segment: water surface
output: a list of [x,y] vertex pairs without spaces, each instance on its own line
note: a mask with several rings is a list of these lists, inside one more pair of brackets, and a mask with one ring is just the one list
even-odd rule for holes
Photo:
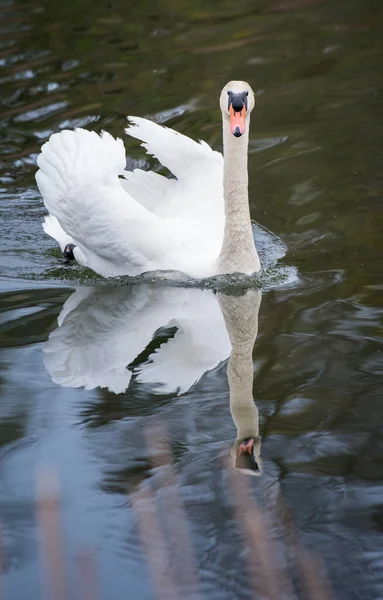
[[[274,495],[280,493],[289,507],[302,544],[320,556],[337,600],[378,600],[383,597],[381,380],[382,376],[382,76],[382,8],[379,0],[317,1],[214,2],[92,2],[87,1],[43,2],[8,2],[1,4],[0,69],[1,98],[0,133],[0,204],[1,218],[0,261],[2,361],[0,420],[1,467],[0,490],[5,598],[40,598],[42,564],[35,507],[36,472],[45,465],[54,468],[60,481],[66,565],[72,591],[76,586],[76,556],[82,548],[94,547],[98,557],[98,581],[104,598],[153,598],[130,500],[138,477],[155,478],[145,440],[146,427],[161,418],[169,433],[188,517],[198,573],[206,598],[221,600],[252,597],[222,459],[229,455],[237,433],[230,411],[226,364],[229,353],[220,312],[209,313],[217,298],[211,291],[143,287],[99,290],[97,278],[75,266],[64,266],[53,242],[42,233],[41,221],[45,211],[34,182],[35,160],[42,143],[56,130],[79,126],[122,136],[127,114],[147,116],[221,149],[218,94],[228,79],[248,79],[257,95],[256,114],[252,121],[249,167],[252,218],[279,237],[288,250],[277,268],[295,266],[300,275],[285,286],[275,285],[263,291],[254,356],[254,398],[258,407],[263,474],[250,482],[263,512],[272,520],[278,515]],[[159,168],[132,139],[125,138],[129,167]],[[58,325],[57,319],[74,294],[84,294],[83,303]],[[120,337],[130,323],[145,323],[146,337]],[[184,312],[189,305],[189,324],[199,322],[199,337],[189,337]],[[272,535],[281,537],[287,556],[290,542],[274,527]]]

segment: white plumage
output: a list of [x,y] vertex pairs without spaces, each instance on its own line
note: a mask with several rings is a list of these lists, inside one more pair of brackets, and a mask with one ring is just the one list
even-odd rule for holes
[[198,143],[183,135],[145,119],[130,117],[132,125],[125,132],[144,142],[143,146],[174,174],[177,179],[169,179],[156,173],[137,170],[130,172],[125,170],[126,160],[123,142],[102,131],[101,135],[81,129],[53,134],[43,146],[37,162],[39,167],[36,180],[50,215],[46,217],[43,226],[45,232],[58,241],[62,251],[68,242],[75,245],[74,254],[77,261],[105,277],[140,274],[147,271],[162,270],[181,271],[191,276],[201,277],[213,274],[222,243],[224,230],[223,159],[221,154],[214,151],[204,142]]
[[176,178],[171,180],[156,173],[137,170],[130,172],[125,170],[126,160],[123,142],[102,131],[101,135],[81,129],[53,134],[43,148],[38,160],[37,182],[50,216],[45,220],[44,229],[59,242],[62,249],[69,243],[73,245],[73,254],[79,263],[106,277],[129,275],[135,276],[148,271],[179,271],[196,278],[237,272],[250,275],[260,271],[260,261],[254,244],[248,200],[248,154],[250,115],[255,105],[254,93],[248,83],[241,81],[230,81],[220,94],[224,156],[214,151],[204,142],[196,142],[177,132],[142,118],[130,117],[132,125],[125,133],[142,141],[148,153],[156,157]]

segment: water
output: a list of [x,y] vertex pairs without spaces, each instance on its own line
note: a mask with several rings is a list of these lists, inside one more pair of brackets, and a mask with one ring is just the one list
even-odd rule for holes
[[[65,560],[72,592],[76,585],[76,555],[84,548],[94,548],[98,557],[98,581],[104,598],[152,598],[130,501],[137,475],[154,477],[144,439],[146,427],[161,418],[169,433],[187,511],[199,576],[206,597],[227,600],[252,597],[221,459],[229,455],[237,433],[229,408],[227,334],[212,290],[141,286],[98,289],[99,279],[75,266],[65,267],[51,240],[43,235],[40,223],[45,212],[34,181],[36,155],[49,134],[66,127],[83,126],[121,136],[127,114],[148,116],[221,149],[218,93],[230,78],[248,79],[257,95],[256,113],[252,123],[249,168],[252,218],[279,237],[288,251],[276,267],[277,280],[263,291],[254,356],[254,396],[259,413],[263,475],[249,479],[263,512],[273,518],[277,510],[270,496],[278,490],[292,511],[294,524],[303,545],[319,554],[337,600],[377,600],[383,598],[381,390],[382,362],[382,208],[382,8],[379,0],[308,1],[216,2],[95,2],[69,0],[64,3],[5,2],[1,6],[0,64],[1,228],[0,250],[2,361],[0,420],[0,517],[2,524],[4,597],[40,599],[42,563],[35,507],[36,472],[45,467],[54,468],[60,483]],[[125,138],[129,167],[154,165],[135,141]],[[74,294],[90,294],[66,317],[58,330],[57,319]],[[124,324],[145,322],[146,338],[124,330]],[[300,276],[278,279],[281,271],[294,267]],[[199,337],[189,335],[186,316],[199,330]],[[264,247],[276,249],[269,236]],[[171,353],[177,342],[183,351]],[[156,361],[146,363],[155,350]]]

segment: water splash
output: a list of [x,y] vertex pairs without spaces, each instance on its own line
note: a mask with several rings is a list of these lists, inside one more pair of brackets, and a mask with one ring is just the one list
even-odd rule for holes
[[230,294],[241,294],[249,288],[259,288],[268,289],[272,287],[278,287],[292,284],[298,280],[297,268],[290,266],[284,265],[279,262],[287,253],[287,248],[281,239],[264,227],[253,223],[254,238],[262,265],[262,273],[249,275],[239,273],[216,275],[204,278],[192,278],[182,272],[169,270],[148,272],[135,276],[124,276],[105,279],[91,271],[75,265],[67,265],[46,271],[43,276],[44,280],[58,281],[72,285],[96,285],[114,287],[133,285],[145,283],[168,286],[216,290],[222,292],[230,292]]

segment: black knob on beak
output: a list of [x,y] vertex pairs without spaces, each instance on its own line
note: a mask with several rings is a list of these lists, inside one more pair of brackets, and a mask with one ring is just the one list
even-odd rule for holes
[[247,102],[248,92],[244,91],[246,92],[235,93],[231,91],[228,91],[228,108],[232,107],[235,112],[240,112],[244,107],[247,111]]

